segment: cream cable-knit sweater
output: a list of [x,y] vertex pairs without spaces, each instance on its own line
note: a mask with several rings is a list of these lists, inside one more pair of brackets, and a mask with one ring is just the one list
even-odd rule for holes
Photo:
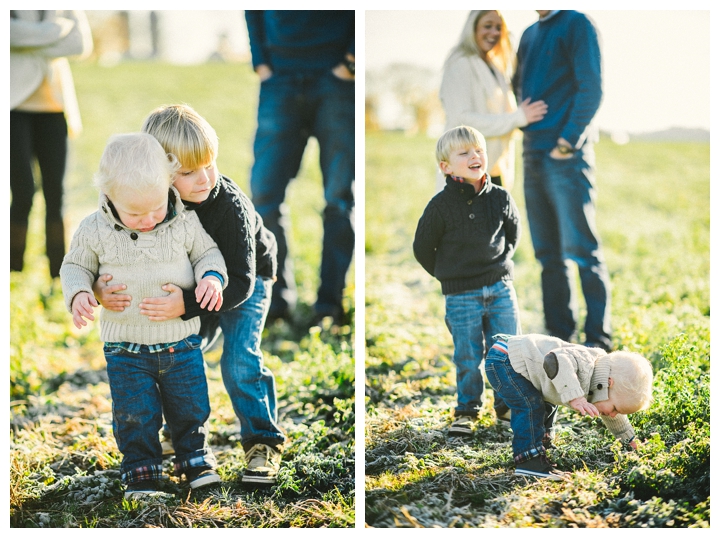
[[[488,159],[488,172],[492,175],[502,175],[505,187],[509,190],[514,182],[515,161],[514,138],[517,129],[528,124],[522,109],[518,109],[513,92],[506,76],[496,70],[492,70],[480,57],[455,54],[447,62],[445,66],[439,95],[445,112],[446,120],[445,130],[461,125],[469,126],[479,130],[486,140]],[[437,190],[444,188],[445,183],[443,178],[438,180]]]
[[[601,349],[572,344],[551,336],[532,334],[534,335],[513,336],[508,341],[509,360],[514,370],[527,379],[539,390],[545,400],[552,404],[569,406],[571,400],[583,396],[591,403],[608,400],[608,380],[611,376],[610,365],[606,359],[607,353]],[[634,430],[626,415],[619,414],[614,417],[604,416],[600,417],[606,426],[617,439],[629,440],[634,437]],[[554,353],[551,370],[554,375],[552,380],[544,368],[545,358],[550,353]]]
[[66,306],[70,312],[72,301],[76,294],[83,291],[93,294],[92,285],[99,275],[107,273],[113,275],[113,283],[123,283],[127,285],[126,293],[132,297],[131,305],[121,312],[102,309],[100,317],[100,335],[103,342],[132,342],[147,345],[179,341],[199,331],[200,323],[199,316],[186,321],[179,318],[161,322],[151,321],[139,312],[139,304],[143,298],[161,296],[167,294],[160,287],[167,283],[172,283],[184,289],[193,289],[206,272],[215,271],[221,274],[226,287],[228,279],[225,262],[216,244],[204,230],[195,213],[185,211],[178,192],[171,186],[170,199],[175,208],[176,215],[149,232],[136,232],[127,228],[113,214],[105,194],[100,196],[99,210],[84,219],[75,233],[68,252],[64,258],[60,273]]

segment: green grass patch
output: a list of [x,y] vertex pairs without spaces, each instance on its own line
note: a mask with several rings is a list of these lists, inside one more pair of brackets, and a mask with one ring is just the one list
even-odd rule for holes
[[[560,468],[573,472],[570,483],[534,482],[512,476],[511,431],[493,418],[491,387],[486,383],[486,402],[474,436],[464,440],[446,436],[455,401],[455,372],[452,360],[452,340],[444,322],[444,302],[438,282],[425,273],[413,257],[411,245],[417,222],[435,187],[434,139],[397,133],[370,133],[366,138],[366,455],[366,523],[376,527],[709,527],[710,511],[709,391],[710,337],[710,200],[709,143],[631,143],[620,147],[605,139],[597,145],[598,225],[612,281],[613,346],[646,354],[656,370],[652,408],[630,417],[643,444],[637,452],[626,452],[597,419],[583,418],[568,409],[561,409],[552,457]],[[515,258],[515,281],[524,333],[544,332],[539,264],[535,261],[526,218],[521,173],[512,192],[523,217],[521,238]],[[583,300],[579,297],[579,328],[585,317]]]
[[[44,253],[43,200],[38,191],[32,213],[24,271],[10,276],[10,527],[166,527],[170,528],[263,527],[353,527],[355,519],[355,486],[354,325],[305,329],[278,323],[265,330],[263,344],[265,362],[276,376],[280,422],[290,441],[283,458],[277,485],[256,491],[241,485],[245,461],[234,430],[235,415],[220,378],[220,349],[205,354],[212,413],[210,419],[210,442],[218,460],[223,486],[195,496],[174,476],[163,486],[172,497],[151,502],[123,501],[119,473],[121,459],[112,432],[112,405],[97,326],[76,330],[65,307],[58,282],[51,282]],[[69,238],[82,218],[96,209],[98,194],[91,180],[109,135],[139,130],[146,114],[161,104],[184,102],[192,106],[214,126],[220,139],[219,169],[248,193],[258,89],[257,77],[246,64],[209,64],[194,66],[174,66],[157,63],[128,62],[107,68],[90,63],[72,64],[84,126],[83,135],[72,141],[67,178],[66,218]],[[286,196],[291,209],[293,233],[291,241],[300,295],[299,316],[309,316],[318,282],[323,199],[317,144],[310,141],[299,176],[292,183]],[[354,313],[354,285],[348,286],[344,300],[347,312]],[[168,459],[166,475],[172,470]]]

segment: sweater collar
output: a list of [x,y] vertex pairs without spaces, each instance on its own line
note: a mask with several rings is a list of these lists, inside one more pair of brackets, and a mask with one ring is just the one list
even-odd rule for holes
[[472,184],[466,183],[452,178],[454,177],[446,174],[446,186],[444,189],[459,196],[464,200],[470,199],[476,196],[479,196],[487,192],[491,189],[491,181],[488,173],[486,173],[483,184],[479,192],[475,194],[475,190]]
[[[164,221],[156,226],[152,231],[142,233],[153,233],[166,226],[177,218],[185,218],[183,204],[180,198],[179,192],[172,186],[170,185],[168,199],[168,212]],[[109,198],[102,192],[99,201],[99,208],[105,217],[117,231],[124,230],[130,232],[136,231],[125,226],[117,216],[113,205]]]
[[545,18],[539,19],[539,22],[545,22],[556,16],[561,10],[551,10]]
[[593,403],[603,401],[609,398],[608,386],[610,374],[610,362],[607,353],[597,359],[595,363],[588,392],[588,402]]

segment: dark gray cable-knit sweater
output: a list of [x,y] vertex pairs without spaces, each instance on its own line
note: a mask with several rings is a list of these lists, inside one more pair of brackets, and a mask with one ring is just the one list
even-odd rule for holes
[[[275,236],[264,227],[262,219],[255,209],[251,201],[230,178],[220,175],[214,188],[207,199],[201,203],[184,202],[186,209],[196,213],[205,230],[217,244],[226,262],[229,277],[229,281],[224,293],[223,302],[220,312],[230,311],[249,298],[253,292],[256,275],[272,279],[276,274],[277,266],[277,247]],[[184,290],[183,295],[186,313],[181,318],[187,319],[209,312],[200,307],[192,290]]]
[[414,255],[426,271],[441,282],[442,293],[446,295],[485,287],[502,280],[513,280],[513,264],[512,259],[520,234],[518,208],[508,191],[492,183],[488,176],[481,191],[476,194],[473,185],[454,181],[448,177],[445,188],[430,201],[418,223],[413,245]]

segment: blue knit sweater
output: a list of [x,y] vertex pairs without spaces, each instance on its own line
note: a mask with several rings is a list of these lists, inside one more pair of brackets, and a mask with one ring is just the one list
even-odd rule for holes
[[584,14],[576,11],[560,10],[537,22],[524,31],[518,49],[518,65],[513,83],[518,102],[530,97],[532,101],[543,100],[548,104],[548,112],[542,120],[524,127],[524,151],[550,151],[561,137],[578,149],[587,142],[596,141],[596,131],[590,124],[600,105],[602,94],[601,59],[598,32],[592,21]]
[[355,35],[354,30],[355,14],[353,10],[342,11],[320,10],[305,11],[297,10],[266,10],[262,11],[246,10],[245,15],[249,37],[253,68],[261,64],[269,65],[274,72],[310,73],[329,70],[341,62],[347,52],[354,55]]

